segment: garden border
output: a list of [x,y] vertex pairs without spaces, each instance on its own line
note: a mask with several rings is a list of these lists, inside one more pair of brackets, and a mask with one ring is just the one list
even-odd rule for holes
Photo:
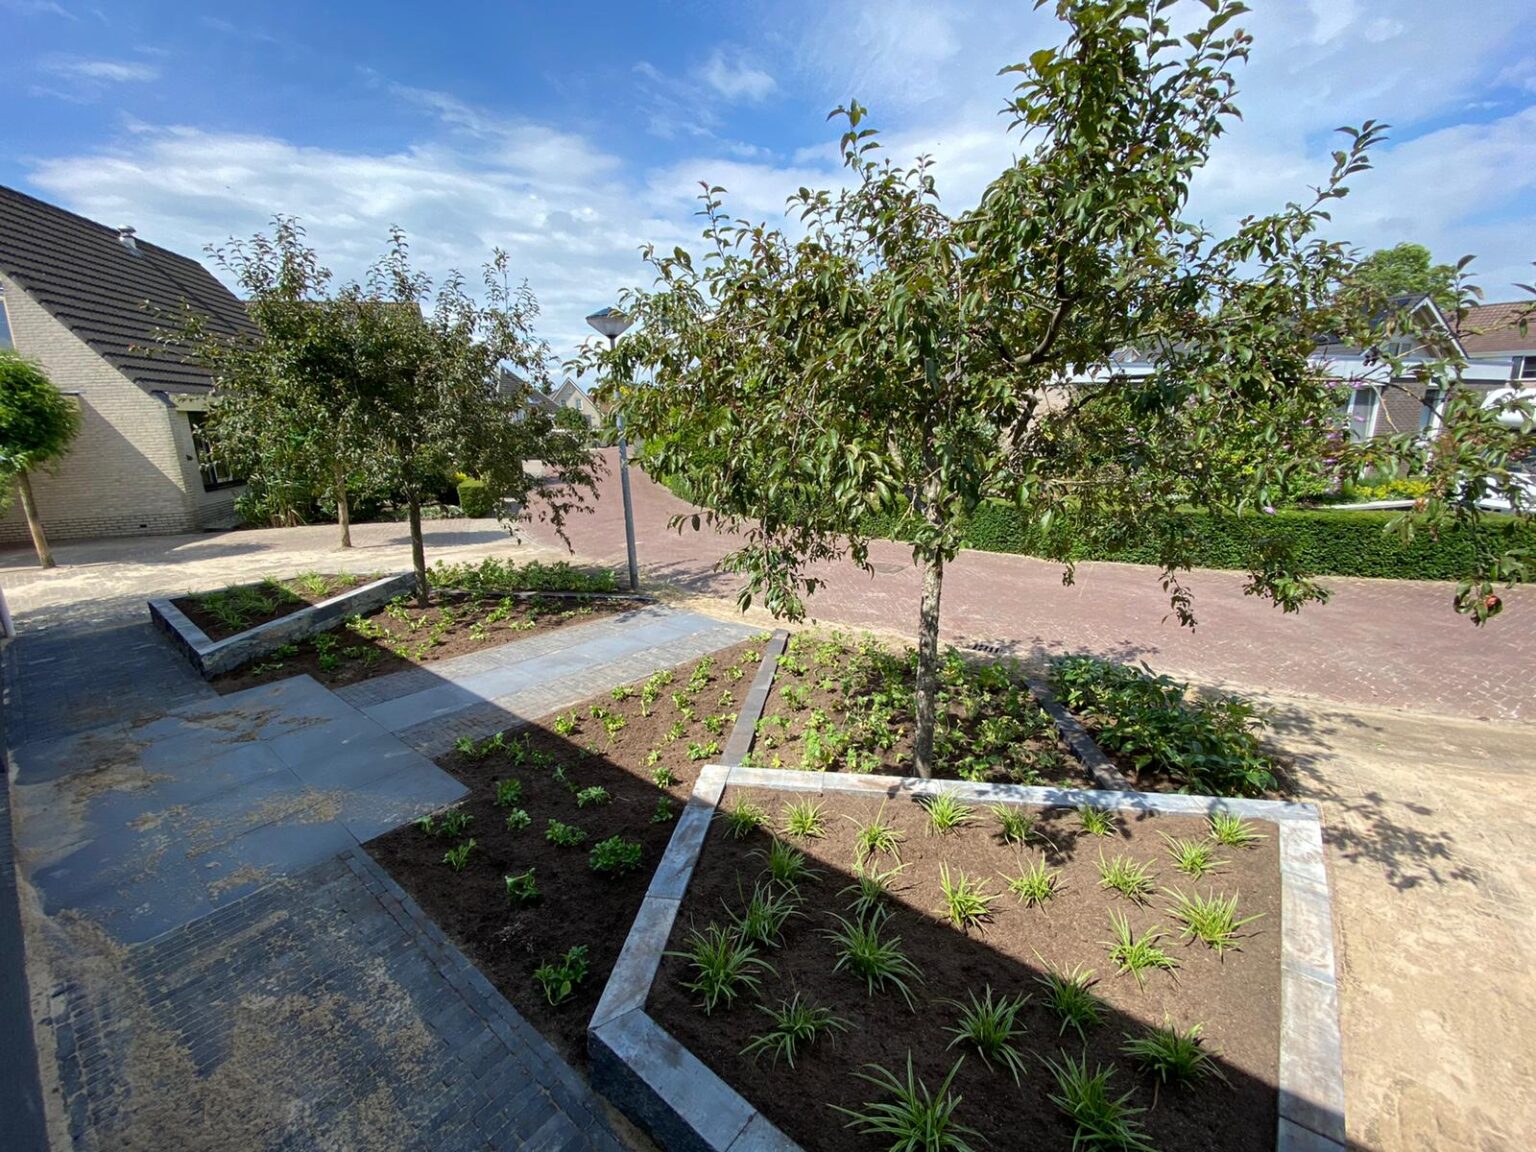
[[151,599],[147,605],[153,625],[166,634],[205,679],[234,670],[287,644],[325,630],[347,617],[378,608],[415,587],[415,573],[407,572],[384,577],[215,642],[168,599]]
[[817,793],[836,792],[920,796],[951,790],[965,800],[1195,815],[1224,811],[1274,824],[1279,842],[1281,881],[1281,996],[1277,1152],[1342,1152],[1345,1147],[1345,1101],[1332,918],[1318,808],[1314,804],[1138,792],[1054,788],[714,765],[702,769],[587,1029],[592,1084],[670,1152],[800,1152],[796,1144],[647,1015],[645,1008],[669,936],[718,804],[727,785]]

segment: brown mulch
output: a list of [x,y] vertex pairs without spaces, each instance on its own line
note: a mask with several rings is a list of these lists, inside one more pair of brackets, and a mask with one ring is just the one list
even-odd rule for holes
[[[991,988],[995,996],[1032,995],[1023,1013],[1025,1071],[1018,1086],[1003,1068],[990,1069],[973,1050],[966,1055],[952,1090],[962,1097],[957,1119],[981,1132],[991,1149],[1069,1148],[1074,1129],[1048,1097],[1056,1085],[1041,1059],[1087,1058],[1091,1067],[1114,1064],[1113,1094],[1131,1091],[1152,1144],[1164,1152],[1193,1149],[1268,1152],[1275,1143],[1280,999],[1280,893],[1275,829],[1253,849],[1218,851],[1228,864],[1197,884],[1175,871],[1157,834],[1204,837],[1204,821],[1161,815],[1126,817],[1112,839],[1082,834],[1075,812],[1048,809],[1041,820],[1055,846],[1045,858],[1063,873],[1061,893],[1044,908],[1026,908],[1005,891],[984,931],[964,933],[940,918],[939,864],[990,880],[989,891],[1003,890],[997,873],[1040,855],[997,843],[994,818],[979,808],[975,825],[943,837],[929,834],[920,806],[905,797],[886,804],[885,819],[905,831],[895,909],[887,928],[926,977],[912,1013],[895,992],[868,995],[862,980],[834,971],[835,947],[823,934],[834,913],[847,914],[855,824],[879,813],[881,799],[833,794],[826,797],[826,838],[799,843],[824,878],[800,886],[803,902],[781,945],[766,956],[777,972],[763,975],[761,998],[774,1004],[799,992],[851,1022],[848,1032],[816,1043],[790,1067],[740,1053],[769,1023],[751,995],[707,1017],[681,983],[690,976],[685,959],[664,958],[647,1008],[660,1024],[810,1152],[866,1152],[878,1143],[849,1129],[832,1105],[855,1109],[889,1096],[852,1074],[872,1062],[905,1078],[907,1055],[930,1090],[935,1090],[965,1046],[949,1047],[958,1011],[948,1002]],[[1143,907],[1100,888],[1096,865],[1101,851],[1150,863],[1160,889],[1240,894],[1240,915],[1262,914],[1224,960],[1200,943],[1182,944],[1162,894]],[[690,928],[725,922],[725,907],[739,908],[762,868],[749,854],[768,843],[764,832],[736,841],[715,822],[668,946],[685,948]],[[1125,1036],[1168,1021],[1182,1028],[1198,1023],[1227,1080],[1159,1090],[1120,1052]],[[1095,971],[1106,1018],[1081,1041],[1074,1031],[1062,1036],[1036,979],[1047,963],[1066,970],[1079,963]],[[1111,908],[1125,913],[1137,935],[1154,926],[1169,934],[1161,945],[1180,962],[1176,973],[1152,972],[1141,990],[1130,975],[1116,975],[1107,957]],[[741,797],[762,804],[775,822],[793,794],[729,790],[722,808]]]
[[[477,842],[466,871],[454,874],[441,860],[450,844],[409,825],[369,843],[369,851],[512,1003],[573,1066],[586,1066],[585,1029],[701,766],[719,756],[690,760],[689,744],[725,743],[730,722],[718,738],[706,730],[705,719],[733,714],[737,705],[719,705],[720,693],[728,688],[739,703],[761,659],[761,644],[750,642],[717,652],[707,683],[693,694],[694,720],[684,719],[670,694],[687,691],[694,664],[679,666],[644,717],[641,698],[596,697],[572,710],[578,725],[568,738],[556,733],[552,716],[524,728],[529,747],[549,758],[546,766],[514,765],[518,752],[498,751],[481,758],[456,752],[437,762],[471,790],[461,806],[474,816],[467,833]],[[532,979],[533,970],[546,960],[556,960],[575,944],[589,947],[589,973],[572,999],[552,1007]],[[643,856],[640,870],[615,879],[599,875],[588,867],[591,846],[616,834],[641,842]],[[528,827],[510,832],[505,826],[507,809],[495,805],[495,782],[510,775],[522,782],[521,806],[533,820]],[[543,898],[528,907],[508,903],[502,877],[532,868]],[[544,838],[551,817],[585,830],[588,838],[581,847],[556,847]],[[580,809],[572,789],[604,787],[613,801]],[[625,717],[626,724],[612,739],[590,710],[594,706]],[[671,769],[678,781],[665,789],[651,780],[657,766]],[[659,801],[667,799],[673,818],[653,823]],[[568,787],[554,778],[554,767],[562,767],[572,786]],[[667,735],[680,720],[684,732],[670,741]],[[522,734],[508,733],[507,744],[518,745]],[[736,681],[726,675],[733,666],[742,672]],[[659,752],[656,764],[646,763],[652,750]]]
[[[410,602],[364,614],[368,627],[383,634],[363,635],[347,624],[291,644],[271,655],[212,681],[215,691],[226,694],[306,673],[331,689],[493,647],[572,624],[642,607],[649,602],[625,599],[527,596],[517,598],[511,617],[489,624],[485,619],[503,603],[503,597],[436,592],[431,606],[423,610]],[[443,608],[450,611],[451,621],[443,626]]]
[[219,590],[225,593],[245,588],[258,591],[274,602],[270,610],[248,612],[241,627],[232,627],[204,607],[203,599],[207,594],[191,595],[175,599],[171,602],[212,640],[217,641],[286,616],[323,601],[368,581],[371,577],[343,573],[339,574],[322,574],[328,585],[324,592],[316,593],[290,581],[271,580]]

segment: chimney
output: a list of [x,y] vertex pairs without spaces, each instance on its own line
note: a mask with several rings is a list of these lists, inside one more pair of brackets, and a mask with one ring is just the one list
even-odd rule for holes
[[118,241],[126,248],[133,251],[137,251],[135,236],[135,229],[131,226],[123,226],[118,231]]

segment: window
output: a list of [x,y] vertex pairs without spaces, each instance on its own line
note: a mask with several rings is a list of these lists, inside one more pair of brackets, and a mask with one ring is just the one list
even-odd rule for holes
[[1511,378],[1522,380],[1536,380],[1536,354],[1515,358],[1514,369]]
[[235,476],[226,463],[215,456],[208,442],[205,429],[206,412],[186,412],[205,492],[243,483],[243,479]]
[[14,348],[4,296],[0,293],[0,349],[9,349]]
[[1356,442],[1370,438],[1374,434],[1379,397],[1378,389],[1371,386],[1355,386],[1341,405],[1341,413],[1346,423],[1350,440]]
[[1419,432],[1433,433],[1438,430],[1441,420],[1441,411],[1442,389],[1436,388],[1427,388],[1420,410],[1419,421]]

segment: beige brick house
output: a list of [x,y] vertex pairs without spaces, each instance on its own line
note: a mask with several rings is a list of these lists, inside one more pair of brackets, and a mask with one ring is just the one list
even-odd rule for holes
[[[186,306],[201,312],[220,330],[233,331],[248,324],[242,304],[198,262],[136,239],[131,229],[107,227],[0,186],[0,342],[41,364],[57,387],[78,400],[82,414],[81,432],[55,472],[33,474],[34,492],[50,539],[185,532],[230,524],[240,486],[203,449],[200,427],[212,384],[205,373],[156,348],[156,333]],[[28,531],[16,500],[0,520],[0,542],[26,541]]]

